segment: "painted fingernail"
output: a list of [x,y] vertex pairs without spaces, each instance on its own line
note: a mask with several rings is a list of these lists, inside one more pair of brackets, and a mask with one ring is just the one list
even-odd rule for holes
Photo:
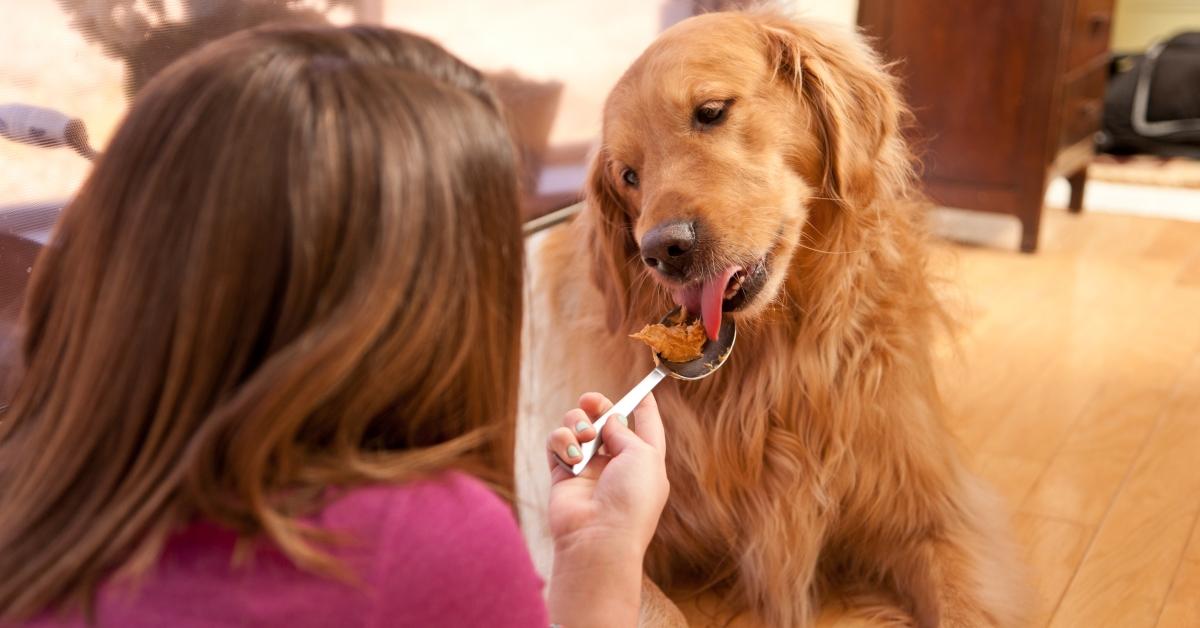
[[574,445],[570,445],[567,449],[566,453],[568,458],[572,459],[577,458],[580,454],[580,450]]
[[581,433],[587,430],[591,425],[586,421],[581,420],[576,424],[575,429],[576,433]]
[[624,426],[628,427],[628,420],[626,416],[622,415],[616,415],[617,420]]

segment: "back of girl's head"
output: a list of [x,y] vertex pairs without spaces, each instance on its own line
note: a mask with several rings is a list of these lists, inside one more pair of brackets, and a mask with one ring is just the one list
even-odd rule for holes
[[25,308],[25,374],[10,408],[0,418],[0,619],[26,616],[50,605],[83,603],[112,569],[138,570],[151,562],[171,528],[195,517],[209,518],[248,535],[264,533],[304,567],[335,569],[296,516],[318,505],[323,487],[401,481],[454,466],[483,475],[509,489],[521,305],[521,246],[514,159],[497,105],[479,74],[427,40],[381,28],[255,30],[214,43],[168,68],[144,89],[57,229],[35,272]]

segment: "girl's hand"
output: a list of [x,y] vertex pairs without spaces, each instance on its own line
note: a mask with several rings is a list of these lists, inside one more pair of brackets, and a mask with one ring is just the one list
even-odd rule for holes
[[549,511],[549,526],[557,548],[582,543],[609,545],[643,554],[655,531],[669,491],[665,467],[665,440],[662,422],[654,396],[649,394],[633,412],[632,422],[625,417],[614,416],[605,424],[603,438],[605,453],[595,455],[582,474],[577,477],[559,462],[571,465],[581,461],[580,445],[597,437],[592,423],[613,405],[610,401],[598,393],[586,393],[579,400],[579,407],[563,415],[563,426],[549,434],[547,448],[552,477]]
[[644,554],[655,530],[669,491],[665,467],[665,443],[663,426],[654,397],[650,394],[633,412],[632,419],[613,417],[604,426],[603,443],[606,453],[595,455],[578,478],[562,465],[581,461],[580,445],[597,437],[592,423],[613,405],[600,394],[588,393],[579,398],[579,407],[565,414],[562,426],[551,433],[546,444],[552,478],[549,508],[549,527],[555,543],[554,567],[550,579],[548,606],[552,621],[573,628],[635,626],[638,622]]

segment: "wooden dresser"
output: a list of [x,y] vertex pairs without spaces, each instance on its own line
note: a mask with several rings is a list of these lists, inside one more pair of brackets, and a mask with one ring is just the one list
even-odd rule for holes
[[1071,182],[1070,210],[1080,211],[1093,137],[1100,125],[1114,0],[859,0],[859,22],[886,59],[898,61],[903,91],[916,117],[913,144],[923,163],[923,180],[927,194],[940,205],[1015,215],[1022,223],[1021,251],[1036,250],[1044,194],[1048,180],[1059,173]]

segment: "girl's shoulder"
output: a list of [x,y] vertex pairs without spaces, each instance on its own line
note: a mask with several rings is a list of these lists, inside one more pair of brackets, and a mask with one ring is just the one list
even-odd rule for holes
[[335,531],[341,529],[361,531],[377,528],[381,536],[413,538],[428,535],[445,535],[467,532],[482,526],[518,529],[512,509],[483,482],[465,473],[450,470],[437,476],[394,485],[373,485],[350,489],[333,498],[316,518],[321,526]]

